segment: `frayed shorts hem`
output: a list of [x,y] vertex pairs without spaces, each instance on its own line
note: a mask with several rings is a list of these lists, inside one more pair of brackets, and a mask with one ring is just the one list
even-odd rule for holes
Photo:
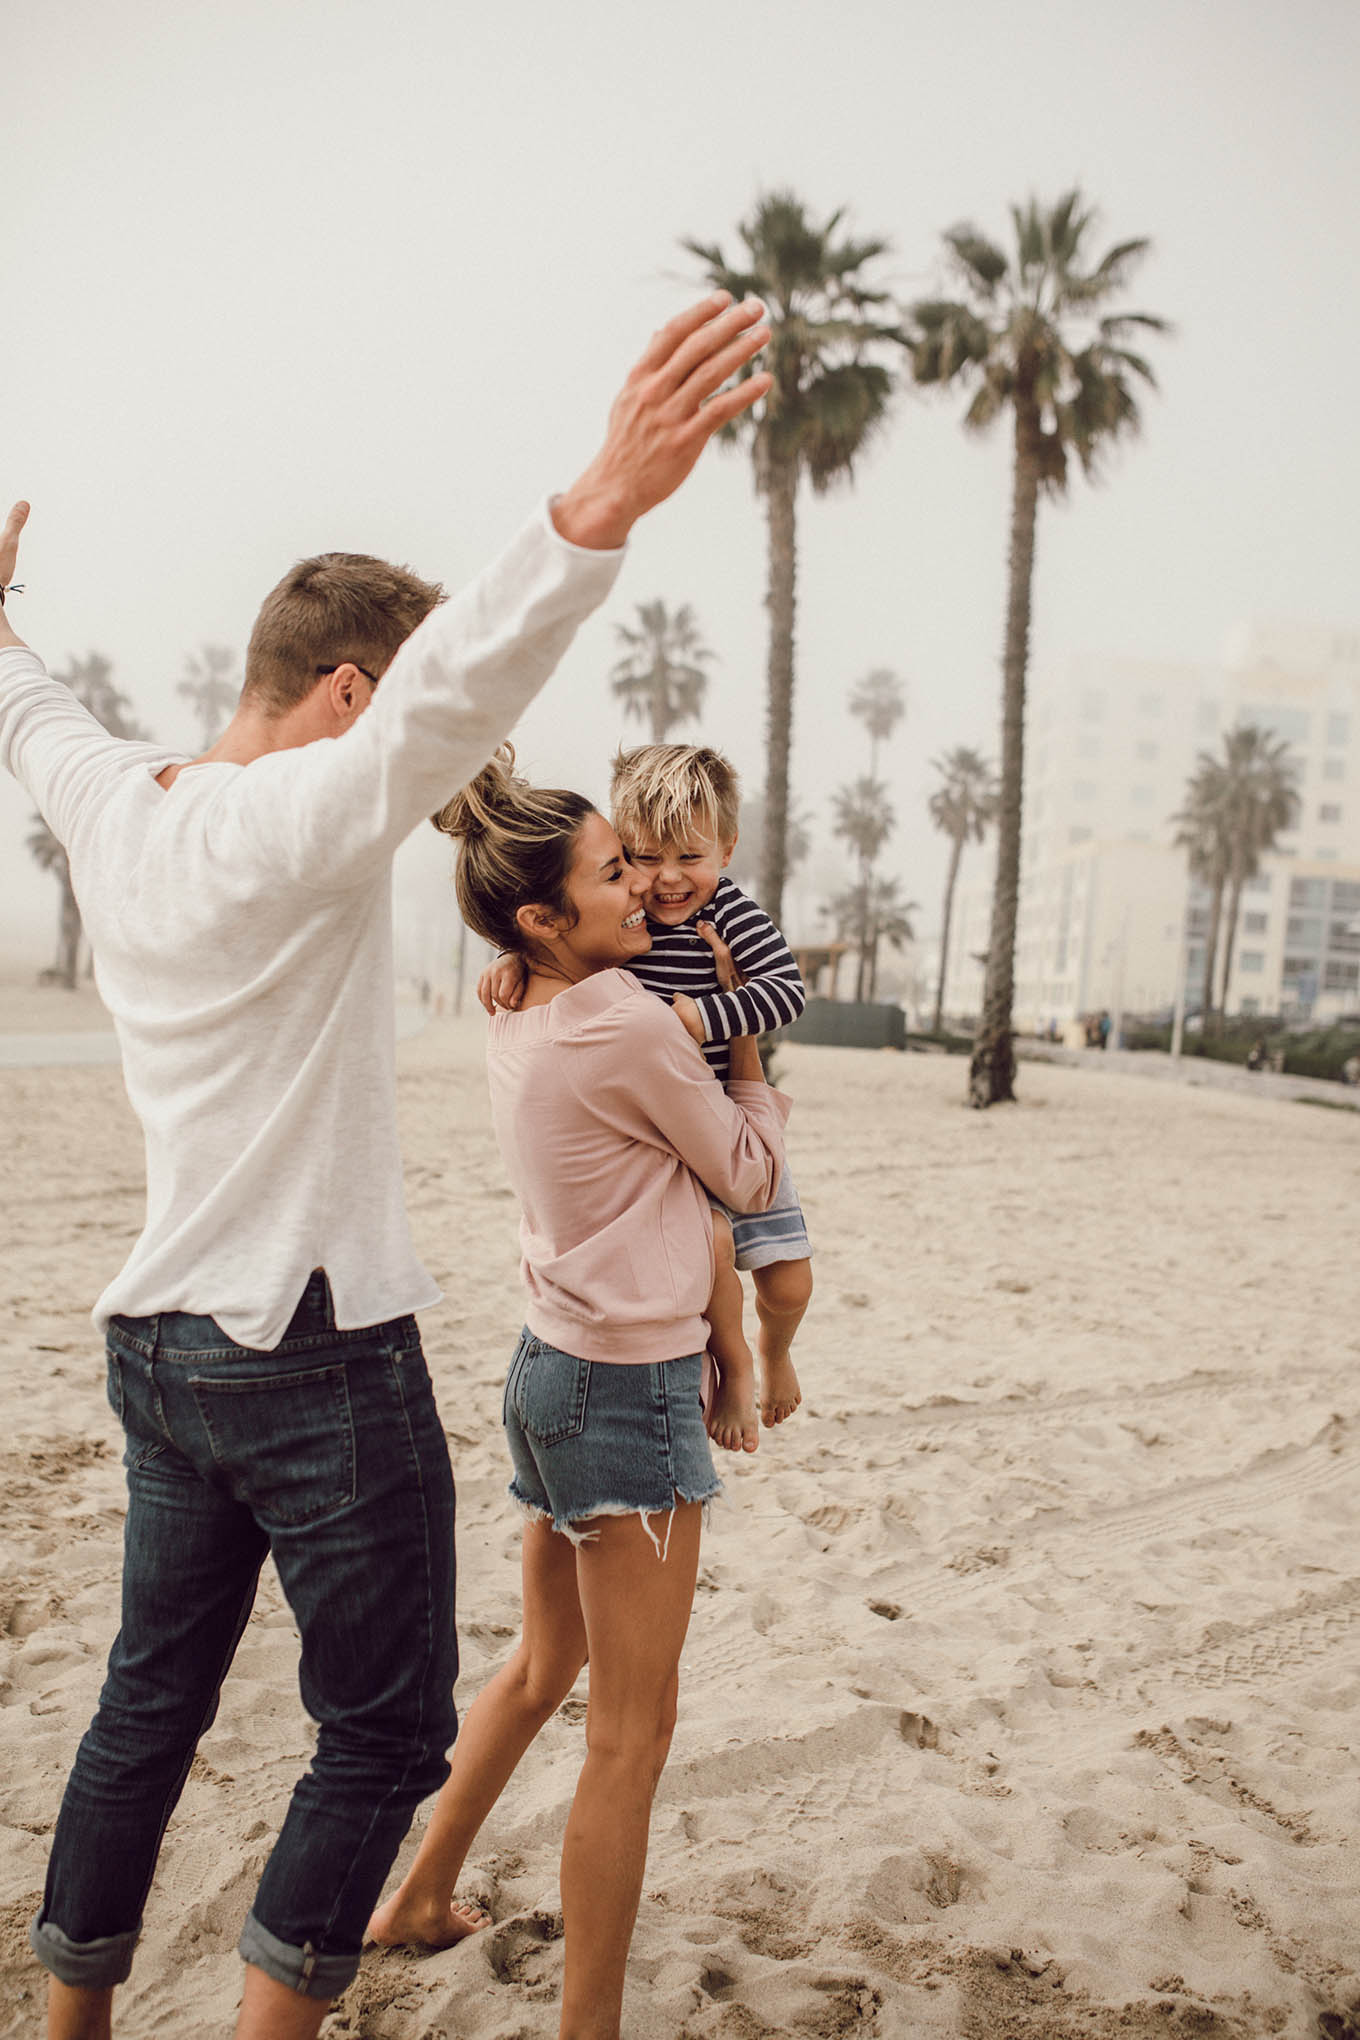
[[677,1489],[671,1498],[658,1505],[644,1506],[630,1502],[604,1502],[582,1510],[572,1517],[555,1517],[551,1510],[520,1492],[513,1479],[506,1490],[525,1521],[543,1523],[577,1547],[596,1541],[598,1529],[577,1529],[576,1523],[592,1523],[597,1518],[636,1515],[660,1557],[665,1558],[669,1540],[670,1522],[666,1527],[665,1549],[648,1519],[659,1515],[672,1516],[676,1503],[698,1503],[703,1508],[703,1525],[707,1527],[713,1502],[723,1494],[723,1483],[719,1481],[702,1493],[690,1495]]
[[319,1953],[309,1942],[300,1949],[277,1938],[252,1913],[247,1916],[237,1949],[243,1960],[299,1996],[330,2001],[343,1993],[358,1972],[359,1954]]
[[95,1990],[115,1987],[128,1980],[140,1929],[80,1943],[75,1942],[40,1913],[29,1926],[29,1940],[32,1951],[51,1975],[67,1987]]

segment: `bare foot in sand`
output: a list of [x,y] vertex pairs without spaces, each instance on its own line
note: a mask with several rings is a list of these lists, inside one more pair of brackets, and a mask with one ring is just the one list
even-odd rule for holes
[[492,1924],[491,1914],[474,1902],[452,1899],[442,1905],[419,1903],[403,1897],[400,1891],[372,1914],[366,1933],[366,1941],[385,1947],[418,1946],[434,1949],[446,1948]]
[[748,1367],[744,1369],[728,1369],[720,1375],[706,1419],[706,1428],[711,1439],[722,1448],[731,1451],[755,1452],[759,1442],[753,1370]]
[[762,1352],[760,1358],[761,1386],[761,1420],[767,1428],[777,1425],[793,1414],[801,1404],[802,1396],[797,1374],[788,1350],[772,1355]]

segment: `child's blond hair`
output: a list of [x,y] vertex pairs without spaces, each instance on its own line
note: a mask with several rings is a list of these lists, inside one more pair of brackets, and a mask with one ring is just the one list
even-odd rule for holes
[[734,840],[738,832],[739,782],[735,768],[719,753],[711,748],[672,744],[652,744],[619,751],[614,761],[611,789],[612,820],[625,846],[646,839],[661,846],[681,841],[696,824],[723,846]]

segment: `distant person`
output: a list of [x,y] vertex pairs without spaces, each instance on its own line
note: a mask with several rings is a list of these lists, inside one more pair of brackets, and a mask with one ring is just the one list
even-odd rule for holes
[[[391,864],[400,841],[483,766],[613,583],[632,524],[681,485],[713,432],[770,388],[766,374],[722,388],[768,337],[759,305],[718,294],[661,328],[615,401],[601,451],[573,487],[538,512],[485,574],[445,608],[439,587],[366,555],[328,554],[296,565],[266,600],[251,635],[240,707],[220,742],[198,759],[110,737],[0,619],[0,753],[63,845],[147,1147],[147,1226],[94,1313],[108,1337],[110,1395],[127,1431],[128,1492],[122,1622],[99,1705],[67,1786],[32,1944],[51,1973],[48,2040],[106,2040],[115,1986],[128,1975],[161,1839],[250,1612],[263,1559],[271,1553],[301,1633],[301,1694],[320,1731],[240,1937],[246,1969],[237,2040],[309,2040],[356,1970],[364,1926],[417,1803],[441,1784],[455,1727],[453,1479],[412,1313],[440,1295],[415,1254],[404,1209],[395,1117]],[[15,505],[0,537],[0,593],[12,581],[27,504]]]
[[526,1322],[510,1364],[503,1401],[514,1498],[523,1514],[523,1632],[516,1650],[471,1707],[445,1784],[411,1868],[369,1927],[376,1941],[443,1946],[476,1930],[480,1917],[453,1897],[465,1854],[526,1750],[589,1663],[586,1751],[564,1836],[560,1881],[566,1942],[560,2025],[562,2040],[617,2040],[626,1962],[645,1870],[651,1807],[676,1720],[679,1660],[695,1593],[703,1504],[719,1490],[699,1399],[713,1258],[710,1194],[742,1210],[768,1206],[781,1180],[786,1099],[766,1086],[752,1034],[734,1040],[727,1088],[706,1064],[681,1020],[630,975],[653,943],[642,901],[654,878],[628,861],[615,829],[579,794],[527,786],[504,753],[443,811],[438,824],[460,840],[456,892],[467,925],[526,966],[517,1007],[491,1019],[488,1064],[494,1123],[506,1171],[520,1202]]
[[1245,1066],[1247,1070],[1255,1072],[1266,1068],[1268,1063],[1268,1052],[1264,1038],[1258,1037],[1251,1045],[1245,1059]]
[[[707,747],[652,743],[617,755],[611,785],[611,818],[631,860],[650,880],[643,898],[652,948],[627,965],[647,988],[674,1006],[720,1081],[729,1075],[733,1040],[790,1025],[803,1010],[807,996],[794,958],[769,916],[725,874],[738,840],[739,784],[735,770],[721,754]],[[725,1449],[754,1451],[758,1443],[755,1367],[743,1332],[740,1270],[752,1271],[759,1325],[760,1415],[767,1427],[782,1422],[799,1408],[802,1394],[790,1349],[811,1297],[810,1241],[794,1184],[786,1166],[775,1203],[768,1211],[746,1215],[718,1207],[714,1221],[715,1281],[706,1314],[719,1381],[708,1419],[710,1434]],[[485,971],[477,989],[488,1010],[516,1007],[524,979],[520,960],[511,956]]]
[[1103,1051],[1108,1049],[1112,1025],[1109,1011],[1102,1011],[1097,1022],[1097,1039],[1099,1048]]

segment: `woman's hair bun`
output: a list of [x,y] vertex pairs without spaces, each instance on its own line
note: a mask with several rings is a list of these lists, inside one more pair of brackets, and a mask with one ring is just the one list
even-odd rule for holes
[[468,840],[484,834],[506,816],[528,789],[527,782],[514,772],[515,755],[513,745],[506,741],[476,777],[452,797],[431,819],[436,829],[454,838]]

